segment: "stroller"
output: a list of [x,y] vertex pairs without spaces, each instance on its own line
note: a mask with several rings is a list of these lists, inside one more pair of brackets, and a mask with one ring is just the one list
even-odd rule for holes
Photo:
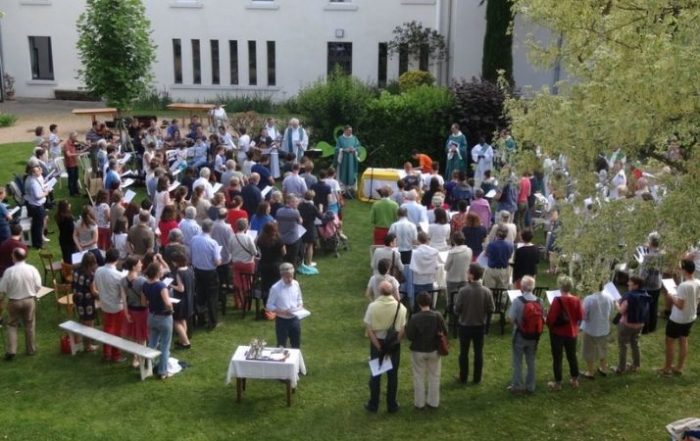
[[320,244],[320,248],[327,253],[333,253],[337,257],[339,257],[339,249],[349,250],[349,245],[346,237],[340,233],[340,227],[343,225],[338,216],[331,210],[325,212],[321,220],[321,224],[317,226]]

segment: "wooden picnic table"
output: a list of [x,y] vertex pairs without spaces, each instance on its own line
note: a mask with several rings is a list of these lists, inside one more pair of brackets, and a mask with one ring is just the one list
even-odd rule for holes
[[73,109],[72,113],[76,115],[90,115],[94,123],[97,119],[97,115],[111,115],[113,119],[118,114],[118,108],[88,108],[86,109]]

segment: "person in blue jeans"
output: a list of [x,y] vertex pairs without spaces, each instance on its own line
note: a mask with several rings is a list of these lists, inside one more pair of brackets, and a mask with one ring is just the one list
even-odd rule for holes
[[172,316],[173,308],[166,285],[160,281],[162,268],[160,263],[152,262],[146,269],[145,273],[147,280],[143,286],[143,293],[147,301],[149,310],[148,323],[149,333],[148,346],[153,349],[157,349],[161,351],[161,355],[156,370],[156,375],[161,379],[166,379],[168,376],[168,362],[170,349],[170,345],[172,338],[173,320]]
[[[526,302],[539,302],[542,308],[541,300],[534,296],[533,291],[535,287],[535,280],[530,276],[524,276],[521,280],[521,284],[522,296],[518,297],[512,304],[508,312],[508,316],[513,325],[512,359],[513,371],[512,382],[509,388],[512,394],[534,393],[535,389],[535,363],[538,339],[528,339],[523,336],[519,329],[523,323],[523,314]],[[522,361],[524,355],[527,367],[525,381],[524,385],[522,379]]]

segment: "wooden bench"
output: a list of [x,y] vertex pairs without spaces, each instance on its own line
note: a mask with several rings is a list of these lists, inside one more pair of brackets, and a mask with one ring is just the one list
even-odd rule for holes
[[85,325],[70,320],[60,324],[59,327],[70,334],[70,340],[71,354],[73,355],[82,350],[82,344],[76,341],[75,336],[79,336],[93,340],[117,348],[121,351],[135,355],[139,363],[140,372],[142,381],[146,378],[152,375],[153,360],[161,354],[161,352],[143,345],[139,344]]

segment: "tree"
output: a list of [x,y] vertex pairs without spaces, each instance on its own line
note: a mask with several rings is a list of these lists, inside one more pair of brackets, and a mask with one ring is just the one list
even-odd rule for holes
[[482,0],[482,4],[486,1],[486,29],[483,46],[482,69],[482,79],[496,83],[499,75],[499,71],[503,71],[506,78],[510,84],[513,84],[513,65],[512,46],[513,40],[511,30],[511,24],[513,17],[511,0]]
[[388,42],[387,47],[390,54],[397,54],[404,51],[410,57],[419,59],[420,69],[426,71],[432,62],[444,60],[447,54],[447,48],[444,36],[434,29],[429,28],[425,28],[418,22],[412,21],[396,27],[393,31],[394,39]]
[[145,9],[140,0],[86,0],[86,10],[80,16],[77,23],[79,35],[77,47],[83,67],[78,73],[90,92],[105,99],[108,105],[118,108],[120,112],[129,109],[134,100],[148,91],[153,78],[150,66],[155,59],[155,46],[150,37],[150,23],[145,14]]
[[[700,46],[697,2],[688,0],[607,0],[564,2],[557,0],[514,0],[516,13],[523,13],[532,22],[564,35],[563,42],[552,41],[549,45],[534,45],[530,58],[539,65],[549,66],[558,58],[575,83],[561,83],[557,97],[543,90],[527,99],[512,99],[506,102],[516,139],[536,141],[549,156],[563,154],[568,158],[572,181],[575,186],[574,205],[565,206],[562,216],[562,229],[558,242],[564,253],[579,260],[583,285],[592,290],[609,276],[612,262],[628,262],[636,245],[643,243],[647,234],[654,230],[660,232],[670,265],[700,237],[700,217],[686,214],[689,204],[700,199],[700,155],[697,144],[700,134],[700,85],[697,81],[700,60],[697,56]],[[608,152],[619,146],[631,162],[641,161],[653,174],[664,190],[665,196],[656,203],[631,199],[595,204],[591,211],[583,208],[582,199],[596,193],[594,163],[599,153]],[[668,151],[670,137],[678,140],[683,151],[680,158]]]

